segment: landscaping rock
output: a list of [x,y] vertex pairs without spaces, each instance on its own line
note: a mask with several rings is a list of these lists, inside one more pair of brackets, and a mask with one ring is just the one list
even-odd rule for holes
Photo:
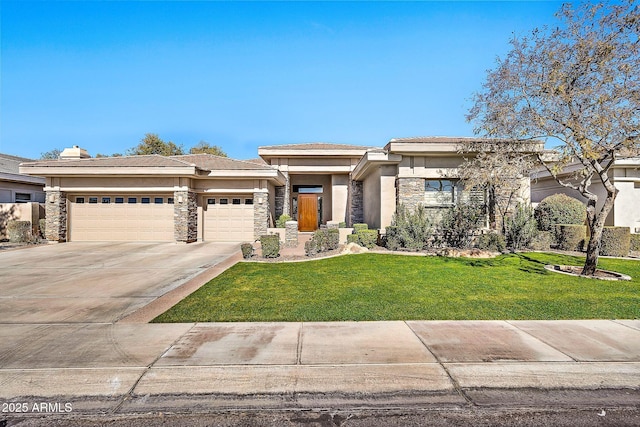
[[345,245],[341,253],[342,254],[355,254],[364,253],[369,251],[368,249],[357,244],[352,242]]

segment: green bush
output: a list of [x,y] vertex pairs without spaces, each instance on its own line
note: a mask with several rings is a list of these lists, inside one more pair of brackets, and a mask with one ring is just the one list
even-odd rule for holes
[[509,216],[505,218],[505,229],[507,245],[514,250],[520,250],[529,247],[537,233],[537,226],[533,210],[530,205],[518,203],[518,205],[513,213]]
[[347,236],[347,243],[354,243],[359,244],[359,236],[356,234],[350,234],[348,235]]
[[319,229],[314,233],[309,241],[305,242],[305,252],[307,256],[315,255],[318,253],[325,252],[337,249],[339,246],[339,229]]
[[286,222],[291,220],[292,219],[289,215],[285,214],[282,214],[276,221],[276,228],[285,228],[286,226]]
[[370,230],[366,229],[364,230],[360,230],[357,234],[359,242],[358,243],[359,245],[370,249],[376,246],[378,238],[378,230]]
[[429,243],[433,234],[430,220],[424,207],[420,205],[413,211],[408,210],[404,205],[400,204],[397,209],[392,219],[391,225],[386,228],[386,240],[385,245],[389,250],[406,249],[413,251],[418,251],[424,249]]
[[356,233],[357,233],[362,230],[368,230],[368,224],[364,223],[357,223],[353,225],[354,231]]
[[555,226],[559,224],[574,224],[581,225],[585,224],[586,218],[586,207],[584,203],[576,199],[563,194],[555,194],[542,200],[536,208],[534,213],[539,230],[546,231],[551,231],[554,235],[555,241],[559,243],[558,239],[561,237],[556,234],[557,229]]
[[538,231],[538,232],[531,242],[529,247],[534,250],[539,251],[546,251],[550,250],[551,246],[554,241],[554,238],[552,233],[548,231]]
[[280,244],[279,235],[261,235],[260,239],[262,251],[262,256],[265,258],[276,258],[279,256],[280,248]]
[[39,231],[41,238],[46,238],[46,219],[44,218],[42,218],[38,220]]
[[338,228],[346,228],[347,226],[346,222],[342,221],[343,222],[339,222]]
[[503,252],[506,248],[506,243],[504,238],[501,234],[494,232],[491,233],[483,234],[478,237],[475,242],[475,247],[482,250],[486,250],[496,252]]
[[7,224],[7,235],[10,242],[18,243],[33,242],[32,226],[30,221],[22,221],[10,220]]
[[640,234],[631,234],[630,237],[630,250],[636,252],[640,251]]
[[439,243],[444,246],[459,248],[463,249],[470,248],[475,236],[478,234],[485,218],[484,210],[482,206],[472,203],[460,203],[446,209],[443,214],[440,222],[437,227],[437,234],[439,239]]
[[600,254],[606,256],[625,257],[629,255],[630,247],[630,227],[604,227],[601,242],[601,247]]
[[557,224],[555,233],[558,249],[569,251],[582,251],[585,244],[585,240],[587,236],[587,227],[583,225],[567,224]]
[[248,259],[252,257],[254,249],[251,243],[242,243],[241,245],[241,249],[243,256],[244,259]]

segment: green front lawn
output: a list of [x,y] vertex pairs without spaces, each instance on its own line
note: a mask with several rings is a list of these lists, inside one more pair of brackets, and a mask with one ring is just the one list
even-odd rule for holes
[[239,263],[213,280],[157,318],[153,322],[295,321],[387,320],[478,319],[537,319],[640,318],[640,261],[601,259],[599,267],[630,275],[634,280],[613,282],[573,277],[549,272],[543,269],[545,264],[582,264],[584,259],[554,254],[530,253],[505,255],[489,260],[433,257],[418,257],[368,253],[300,263]]

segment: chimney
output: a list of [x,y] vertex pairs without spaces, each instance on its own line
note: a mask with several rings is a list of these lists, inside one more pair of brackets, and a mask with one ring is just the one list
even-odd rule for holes
[[71,148],[66,148],[59,154],[59,159],[63,160],[74,159],[90,158],[91,157],[86,150],[75,145]]

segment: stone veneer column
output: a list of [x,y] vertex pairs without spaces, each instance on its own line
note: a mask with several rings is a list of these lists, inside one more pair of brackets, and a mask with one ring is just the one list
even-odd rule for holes
[[279,186],[275,188],[275,194],[274,198],[275,204],[275,220],[279,219],[284,212],[285,186]]
[[397,178],[397,203],[402,204],[406,207],[411,210],[415,209],[419,204],[424,202],[425,194],[425,178]]
[[46,194],[45,212],[46,216],[46,230],[45,228],[46,239],[51,242],[65,242],[67,239],[67,198],[66,193],[56,190],[48,190]]
[[197,197],[196,193],[188,191],[174,191],[174,237],[177,242],[184,242],[189,243],[197,241]]
[[291,216],[290,205],[290,180],[288,172],[282,172],[286,179],[286,182],[284,186],[280,186],[275,188],[275,219],[279,219],[281,215],[285,214]]
[[349,191],[349,196],[348,194],[350,211],[349,219],[349,226],[353,226],[353,224],[360,223],[364,223],[363,190],[363,183],[360,181],[350,180]]
[[269,207],[269,201],[267,192],[255,192],[253,196],[254,212],[254,238],[258,238],[262,235],[266,235],[268,231]]
[[298,221],[287,221],[285,224],[285,247],[298,247]]

